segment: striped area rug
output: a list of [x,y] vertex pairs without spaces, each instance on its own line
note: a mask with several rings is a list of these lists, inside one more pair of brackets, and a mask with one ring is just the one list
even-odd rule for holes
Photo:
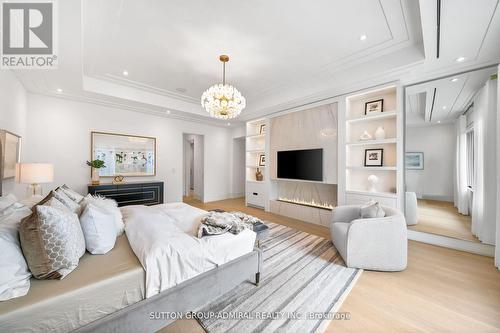
[[336,312],[362,271],[345,267],[342,259],[329,240],[284,226],[272,223],[266,223],[270,228],[268,238],[261,243],[264,259],[261,281],[258,287],[248,282],[242,284],[198,311],[205,314],[202,318],[196,318],[208,333],[236,332],[323,332],[331,319],[316,315]]

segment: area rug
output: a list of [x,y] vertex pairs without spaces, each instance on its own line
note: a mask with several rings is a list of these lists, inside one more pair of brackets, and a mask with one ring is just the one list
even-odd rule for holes
[[347,314],[335,313],[355,283],[362,270],[345,267],[341,257],[329,240],[281,225],[266,222],[270,228],[268,238],[260,243],[264,259],[260,285],[256,286],[248,282],[242,284],[212,302],[198,311],[197,320],[208,333],[236,332],[323,332],[332,319],[345,318]]

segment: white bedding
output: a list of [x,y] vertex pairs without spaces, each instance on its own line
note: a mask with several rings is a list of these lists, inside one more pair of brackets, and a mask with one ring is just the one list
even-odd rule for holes
[[250,252],[253,250],[256,235],[253,231],[245,230],[236,236],[230,233],[214,236],[209,236],[199,239],[195,237],[202,216],[208,212],[182,203],[170,203],[156,206],[128,206],[121,208],[125,224],[125,230],[132,249],[146,271],[146,297],[154,296],[160,292],[198,275]]

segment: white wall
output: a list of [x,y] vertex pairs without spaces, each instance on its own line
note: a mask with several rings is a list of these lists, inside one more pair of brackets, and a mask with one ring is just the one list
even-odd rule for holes
[[445,124],[421,127],[408,127],[406,131],[406,152],[424,152],[424,170],[406,170],[406,190],[412,192],[416,193],[418,197],[448,201],[453,201],[453,181],[455,145],[455,128],[453,124]]
[[232,135],[230,129],[179,120],[166,118],[130,111],[32,94],[28,94],[27,132],[23,161],[55,163],[55,182],[44,188],[45,192],[55,186],[65,183],[86,194],[86,187],[90,179],[90,171],[84,162],[90,158],[90,131],[99,131],[150,136],[157,137],[157,175],[153,177],[128,177],[125,181],[138,181],[161,180],[165,182],[165,202],[182,201],[183,187],[183,132],[204,135],[204,159],[205,163],[204,182],[204,201],[220,200],[229,197],[231,182],[229,175],[231,167],[230,159]]
[[[27,96],[26,91],[22,85],[11,71],[4,70],[0,70],[0,129],[6,130],[22,137],[21,158],[24,154],[24,148],[26,145],[25,136],[26,130]],[[25,192],[15,184],[13,179],[9,179],[3,182],[3,193],[13,193],[25,195]]]

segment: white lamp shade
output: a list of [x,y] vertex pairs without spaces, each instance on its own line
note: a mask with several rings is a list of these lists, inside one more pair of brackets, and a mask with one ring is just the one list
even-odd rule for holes
[[35,184],[48,183],[53,182],[54,176],[54,168],[52,164],[36,163],[17,163],[16,166],[16,181],[20,183],[31,184]]

